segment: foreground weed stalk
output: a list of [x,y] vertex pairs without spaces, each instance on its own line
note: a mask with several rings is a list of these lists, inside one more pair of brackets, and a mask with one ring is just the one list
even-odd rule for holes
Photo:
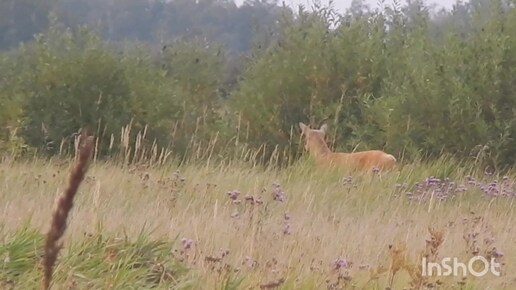
[[79,149],[79,155],[75,167],[71,170],[68,185],[66,189],[57,200],[56,208],[53,212],[50,228],[46,236],[45,247],[45,252],[43,260],[43,268],[44,274],[42,284],[42,290],[49,290],[52,279],[54,265],[62,245],[59,240],[63,235],[66,229],[66,223],[68,215],[73,205],[73,200],[77,192],[79,186],[83,179],[88,168],[89,160],[92,154],[94,146],[94,137],[83,134],[81,137],[81,143]]

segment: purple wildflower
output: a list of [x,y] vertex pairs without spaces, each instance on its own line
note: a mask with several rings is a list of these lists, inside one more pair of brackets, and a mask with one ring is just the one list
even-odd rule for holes
[[285,194],[281,189],[280,185],[275,183],[273,185],[273,189],[272,193],[273,199],[280,202],[284,202],[286,198]]
[[235,200],[237,199],[240,194],[240,191],[236,190],[231,191],[227,192],[227,193],[230,198],[230,199]]
[[340,257],[334,261],[334,268],[337,270],[342,268],[346,269],[351,267],[352,263],[346,259],[344,258],[340,258]]
[[190,249],[193,243],[193,240],[187,238],[183,238],[181,241],[182,246],[184,250],[186,250]]

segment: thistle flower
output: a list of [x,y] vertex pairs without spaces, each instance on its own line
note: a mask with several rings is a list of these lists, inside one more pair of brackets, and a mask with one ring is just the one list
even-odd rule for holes
[[286,198],[285,194],[281,189],[280,185],[275,183],[273,185],[273,189],[272,193],[273,199],[274,200],[281,202],[284,202]]
[[190,249],[193,243],[193,240],[186,238],[182,238],[181,243],[184,250],[186,250]]
[[231,198],[229,199],[236,200],[240,194],[240,191],[236,190],[231,191],[227,192],[227,195]]
[[333,264],[334,265],[334,269],[337,270],[342,269],[340,268],[346,269],[350,268],[352,264],[351,262],[344,258],[339,257],[339,258],[336,259]]

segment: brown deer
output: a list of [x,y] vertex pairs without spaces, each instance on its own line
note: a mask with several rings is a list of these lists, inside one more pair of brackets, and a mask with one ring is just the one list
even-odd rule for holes
[[301,134],[305,136],[305,148],[318,164],[324,165],[343,166],[353,169],[357,169],[362,171],[371,170],[389,170],[395,167],[396,163],[396,158],[392,155],[379,150],[372,150],[350,153],[336,152],[332,152],[326,143],[325,139],[327,128],[326,124],[322,125],[319,129],[311,129],[306,125],[300,121]]

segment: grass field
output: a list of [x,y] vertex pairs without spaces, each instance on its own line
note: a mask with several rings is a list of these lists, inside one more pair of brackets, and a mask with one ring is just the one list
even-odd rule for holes
[[[285,169],[265,168],[241,162],[191,162],[180,167],[170,164],[158,167],[124,166],[102,162],[92,164],[78,192],[63,241],[64,245],[56,265],[53,283],[55,289],[387,289],[392,272],[396,272],[391,289],[410,289],[419,285],[421,289],[512,289],[516,283],[516,241],[514,204],[516,175],[502,176],[490,175],[449,160],[442,159],[428,164],[405,164],[396,171],[380,175],[330,171],[315,167],[305,159]],[[39,289],[42,274],[40,264],[45,234],[49,224],[55,198],[65,188],[71,161],[6,161],[0,164],[1,243],[0,248],[0,289]],[[497,258],[503,264],[500,278],[489,273],[482,277],[422,277],[420,270],[422,253],[433,261],[452,256],[464,261],[475,255]]]

